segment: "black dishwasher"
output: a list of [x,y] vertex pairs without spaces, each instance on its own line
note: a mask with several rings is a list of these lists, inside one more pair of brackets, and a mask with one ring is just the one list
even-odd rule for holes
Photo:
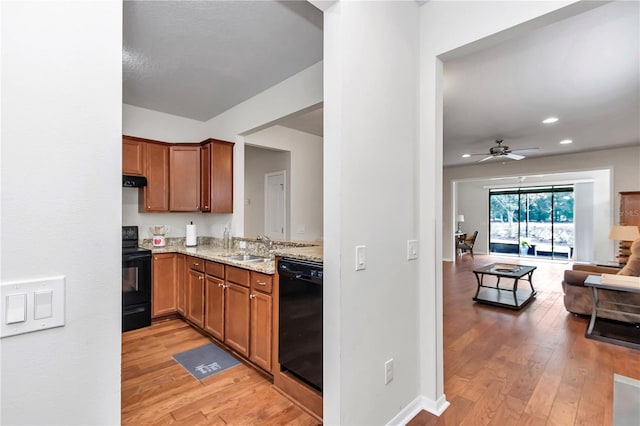
[[289,258],[281,258],[278,264],[279,282],[279,354],[278,359],[282,371],[287,371],[293,375],[317,390],[322,391],[322,381],[323,367],[322,352],[323,344],[322,340],[323,304],[322,296],[323,276],[323,265],[319,263]]

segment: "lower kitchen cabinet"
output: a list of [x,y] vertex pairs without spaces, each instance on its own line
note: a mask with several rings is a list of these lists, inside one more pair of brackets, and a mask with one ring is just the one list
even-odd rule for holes
[[250,328],[250,350],[249,359],[254,363],[265,370],[271,372],[272,362],[272,314],[273,304],[271,295],[252,290],[250,297],[251,301]]
[[225,294],[225,285],[224,280],[213,276],[207,275],[205,281],[205,302],[206,306],[205,319],[205,331],[218,340],[223,341],[225,337],[224,330]]
[[152,271],[152,299],[151,303],[152,309],[152,318],[156,318],[165,315],[171,314],[176,312],[176,294],[177,282],[176,255],[172,253],[153,254]]
[[205,278],[205,273],[190,268],[187,275],[187,293],[186,318],[195,325],[201,328],[204,328],[204,300]]
[[249,356],[250,301],[249,296],[251,290],[247,287],[230,282],[227,282],[226,286],[225,303],[225,337],[224,342],[229,346],[245,357]]
[[176,307],[177,312],[184,317],[186,314],[187,290],[187,271],[186,256],[182,254],[176,254],[176,282],[177,286]]

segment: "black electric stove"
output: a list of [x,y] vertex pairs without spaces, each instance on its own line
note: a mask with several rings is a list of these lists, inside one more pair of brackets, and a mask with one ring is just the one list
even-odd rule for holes
[[138,248],[138,226],[122,226],[122,233],[122,303],[122,332],[149,326],[151,322],[151,250]]

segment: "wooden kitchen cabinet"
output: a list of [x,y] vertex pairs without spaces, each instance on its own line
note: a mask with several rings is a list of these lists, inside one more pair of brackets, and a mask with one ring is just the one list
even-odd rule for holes
[[273,303],[271,294],[273,285],[272,276],[251,271],[251,276],[250,299],[251,303],[250,310],[250,348],[249,359],[254,363],[268,372],[272,372],[273,310]]
[[146,168],[145,175],[147,179],[147,185],[143,187],[139,194],[140,211],[149,212],[165,212],[169,210],[169,145],[160,143],[152,143],[146,142],[146,149],[145,162]]
[[228,266],[225,269],[226,292],[225,297],[225,313],[224,320],[225,337],[224,342],[229,346],[245,357],[249,357],[250,329],[250,304],[249,271],[239,268]]
[[142,141],[133,137],[123,136],[122,149],[122,174],[126,175],[145,176],[145,167],[146,144]]
[[190,268],[187,275],[187,292],[186,315],[187,319],[200,328],[204,328],[204,313],[205,309],[204,304],[205,275],[204,273]]
[[153,254],[152,271],[152,318],[156,318],[165,315],[171,314],[176,312],[176,298],[177,280],[176,255],[172,253]]
[[186,256],[182,254],[176,254],[176,281],[177,285],[176,308],[177,312],[182,316],[186,316],[187,288],[187,269]]
[[224,315],[225,311],[225,285],[224,280],[207,274],[205,284],[205,302],[206,306],[205,313],[205,331],[215,338],[222,342],[225,338],[224,327],[225,319]]
[[206,275],[205,282],[205,330],[212,336],[222,342],[224,341],[224,329],[225,295],[225,265],[223,264],[211,261],[205,261],[205,268]]
[[169,174],[170,178],[169,195],[169,211],[199,211],[201,194],[200,187],[200,146],[177,144],[169,147]]
[[202,143],[201,168],[201,211],[215,213],[233,213],[233,153],[234,143],[213,139],[208,139]]

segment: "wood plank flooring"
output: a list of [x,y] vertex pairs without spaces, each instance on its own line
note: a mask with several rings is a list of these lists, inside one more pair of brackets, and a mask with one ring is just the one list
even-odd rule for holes
[[209,339],[181,320],[173,319],[154,324],[150,327],[123,333],[122,342],[122,401],[121,405],[122,425],[252,425],[256,424],[283,425],[318,425],[317,421],[274,389],[270,381],[251,367],[241,364],[199,381],[190,375],[185,369],[172,359],[172,355],[210,343]]
[[[474,303],[472,299],[476,286],[472,268],[494,262],[518,263],[517,259],[464,255],[454,263],[444,262],[444,388],[450,407],[439,417],[421,411],[409,425],[612,425],[613,373],[640,379],[640,351],[584,338],[588,319],[570,314],[563,308],[561,283],[563,272],[571,264],[528,260],[521,263],[538,266],[532,279],[538,295],[532,303],[520,312]],[[208,339],[178,319],[154,324],[150,328],[123,333],[122,364],[122,425],[173,424],[177,425],[282,424],[305,425],[318,424],[315,420],[275,390],[267,379],[250,367],[242,364],[201,381],[190,376],[171,356],[177,353],[209,343]]]
[[[571,263],[557,263],[549,261],[498,257],[464,255],[453,262],[443,262],[444,391],[451,406],[439,417],[423,411],[410,422],[409,426],[455,425],[612,425],[613,373],[640,379],[640,351],[584,338],[588,319],[568,313],[564,308],[561,283],[564,270],[571,267]],[[533,276],[533,283],[538,293],[536,299],[520,312],[475,303],[471,300],[475,292],[476,284],[472,269],[494,262],[533,265],[538,267]]]

